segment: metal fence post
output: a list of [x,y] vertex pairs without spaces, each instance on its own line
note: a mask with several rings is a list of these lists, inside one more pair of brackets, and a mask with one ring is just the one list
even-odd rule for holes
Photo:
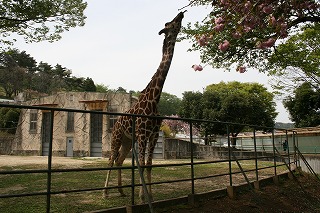
[[192,129],[192,124],[191,120],[189,124],[190,128],[190,148],[191,156],[190,154],[191,160],[191,188],[192,186],[191,193],[194,194],[195,194],[194,183],[194,166],[193,162],[194,164],[193,157],[194,159],[193,150],[194,152],[193,148],[193,144]]
[[290,165],[290,154],[289,145],[288,134],[288,130],[286,130],[286,134],[287,148],[286,146],[287,150],[288,162],[289,167]]
[[229,125],[227,125],[227,132],[228,148],[228,154],[229,170],[229,183],[231,187],[232,185],[232,169],[231,154],[230,140]]
[[274,133],[275,129],[272,129],[272,139],[273,153],[274,168],[274,174],[276,177],[277,173],[277,169],[276,160],[275,145],[275,137]]
[[[140,179],[142,186],[141,186],[144,193],[147,197],[147,200],[149,207],[150,212],[152,213],[154,212],[153,209],[150,193],[147,188],[144,176],[144,167],[142,168],[138,159],[139,151],[137,152],[134,146],[132,146],[132,153],[133,159],[132,157],[133,162],[135,159],[139,173]],[[132,115],[132,127],[133,135],[135,135],[135,130],[136,126],[135,125],[136,119],[136,115]],[[134,198],[134,175],[132,177],[132,194]],[[135,137],[132,137],[133,141],[134,144],[135,142]],[[132,170],[134,174],[134,169],[134,168],[132,165]],[[134,199],[132,199],[133,204],[134,206]],[[145,166],[144,164],[143,166]]]
[[[296,137],[296,149],[294,149],[298,152],[296,153],[299,154],[297,149],[299,148],[299,140],[298,139],[300,138]],[[301,167],[300,163],[300,159],[298,154],[297,159],[297,166]],[[296,136],[298,136],[298,133],[295,131]]]
[[131,179],[131,205],[134,205],[135,203],[135,197],[134,199],[135,193],[135,167],[134,169],[135,163],[135,158],[134,154],[135,144],[135,131],[136,117],[134,116],[132,116],[132,153],[131,151],[132,156],[132,160]]
[[259,180],[258,175],[258,166],[257,155],[257,151],[256,136],[256,131],[254,127],[253,132],[254,141],[253,139],[254,143],[254,148],[255,164],[255,168],[256,178],[257,182]]
[[50,212],[51,198],[51,185],[52,167],[52,158],[53,140],[53,134],[54,114],[54,110],[51,110],[50,117],[50,129],[49,146],[48,159],[48,163],[47,180],[47,191],[46,208],[46,212],[48,213]]
[[297,168],[297,160],[296,145],[295,138],[296,134],[295,133],[297,132],[293,131],[292,133],[293,143],[294,157],[294,163],[296,166]]

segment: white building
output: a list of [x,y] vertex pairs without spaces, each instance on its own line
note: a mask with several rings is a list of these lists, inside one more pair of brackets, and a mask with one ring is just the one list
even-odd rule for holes
[[[53,134],[53,141],[52,148],[54,156],[92,156],[99,157],[108,155],[110,150],[111,136],[112,127],[116,120],[116,116],[97,113],[87,113],[58,110],[54,111]],[[106,93],[84,92],[60,92],[54,95],[37,98],[25,103],[23,105],[56,108],[93,111],[114,112],[124,112],[130,108],[137,99],[128,93],[116,93],[112,92]],[[48,155],[49,150],[51,111],[42,109],[22,109],[16,134],[12,147],[12,154],[37,155]]]

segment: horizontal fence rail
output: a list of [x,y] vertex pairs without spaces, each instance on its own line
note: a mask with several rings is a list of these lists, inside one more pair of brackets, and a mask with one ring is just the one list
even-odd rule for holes
[[[119,187],[131,189],[131,195],[130,199],[132,205],[136,204],[136,188],[142,186],[151,185],[155,186],[165,184],[187,183],[188,189],[186,195],[199,193],[204,189],[198,189],[199,181],[211,181],[224,176],[224,186],[221,183],[221,187],[229,186],[233,186],[235,182],[239,183],[236,178],[246,181],[259,180],[264,177],[259,173],[263,170],[271,169],[269,176],[275,176],[282,171],[278,169],[287,165],[290,171],[290,167],[298,165],[296,149],[295,149],[297,137],[295,134],[292,135],[293,139],[289,145],[280,154],[274,150],[281,149],[282,151],[282,146],[276,143],[274,132],[275,128],[261,126],[204,120],[155,116],[148,116],[132,114],[98,111],[78,110],[52,107],[30,106],[4,104],[0,104],[0,107],[18,108],[24,110],[39,110],[43,112],[49,112],[51,116],[49,120],[50,125],[49,144],[46,169],[21,169],[9,170],[4,168],[0,170],[0,177],[5,178],[9,178],[19,175],[23,176],[28,175],[46,175],[46,188],[26,193],[0,192],[0,202],[8,199],[39,196],[46,196],[46,212],[51,212],[52,205],[56,205],[51,196],[56,195],[78,193],[99,192],[105,189],[115,189],[119,186],[113,186],[103,187],[103,179],[101,182],[101,187],[85,187],[70,189],[58,189],[55,185],[55,176],[70,173],[76,173],[80,175],[91,175],[97,172],[106,172],[110,170],[116,170],[131,171],[132,180]],[[190,132],[188,140],[188,151],[185,155],[186,157],[183,162],[175,163],[155,164],[151,166],[140,166],[134,158],[134,152],[132,155],[131,165],[127,166],[107,168],[109,167],[69,168],[53,168],[53,161],[54,152],[53,141],[56,139],[54,133],[56,125],[55,116],[57,112],[69,112],[85,114],[100,114],[104,116],[125,116],[132,117],[134,120],[140,117],[147,117],[153,119],[179,120],[188,123]],[[228,143],[216,145],[217,144],[206,145],[206,147],[211,147],[218,148],[220,156],[211,159],[205,159],[199,158],[201,151],[197,150],[195,145],[202,146],[202,142],[195,142],[193,133],[194,123],[203,123],[210,124],[217,123],[226,125],[226,134],[225,138]],[[164,180],[155,180],[151,183],[138,183],[137,179],[142,175],[138,173],[139,168],[143,169],[151,167],[154,170],[161,169],[165,169],[174,171],[182,168],[184,175],[178,178],[168,177]],[[232,147],[231,138],[229,130],[233,125],[240,125],[252,129],[252,133],[253,145],[243,144],[243,138],[239,146]],[[256,133],[257,128],[267,130],[272,133],[267,144],[258,144]],[[224,172],[214,174],[214,168],[222,164],[228,165]],[[282,129],[278,129],[285,133],[283,138],[288,139],[288,130]],[[253,162],[253,167],[249,168],[245,168],[246,162]],[[133,136],[133,144],[137,143]],[[133,125],[133,132],[135,132],[135,126]],[[251,156],[244,155],[249,152]],[[1,186],[4,190],[7,186]],[[150,211],[153,211],[150,203]],[[204,187],[208,190],[211,187]]]

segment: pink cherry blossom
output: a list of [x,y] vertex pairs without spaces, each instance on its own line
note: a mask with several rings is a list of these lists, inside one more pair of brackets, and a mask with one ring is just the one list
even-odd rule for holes
[[256,47],[260,49],[264,49],[269,48],[273,46],[274,46],[276,39],[274,38],[269,38],[269,39],[263,42],[259,42],[261,41],[257,42],[257,43]]
[[246,67],[242,66],[238,66],[236,70],[237,72],[242,73],[246,72]]
[[216,32],[221,32],[224,28],[224,24],[219,24],[215,26],[214,29]]
[[253,29],[249,26],[247,25],[245,25],[244,28],[244,32],[248,33],[249,32]]
[[286,38],[288,35],[287,28],[287,24],[285,23],[281,23],[280,26],[280,34],[281,38]]
[[269,14],[271,14],[273,11],[273,9],[271,5],[267,5],[269,6],[262,7],[264,8],[262,9],[264,13]]
[[195,70],[193,71],[202,71],[203,69],[204,68],[200,65],[198,65],[194,64],[193,66],[192,64],[192,68]]
[[268,40],[264,42],[264,43],[266,47],[270,47],[274,46],[276,39],[272,38],[269,38]]
[[230,45],[229,41],[225,40],[224,41],[224,42],[219,44],[219,49],[223,52],[224,52],[228,49]]
[[259,41],[256,43],[256,47],[259,49],[264,49],[265,47],[264,48],[261,41]]
[[252,5],[250,1],[247,1],[244,5],[244,12],[247,12],[245,13],[249,12],[252,6]]
[[272,26],[276,26],[277,22],[276,18],[273,16],[270,17],[270,22]]
[[234,33],[233,34],[233,38],[238,39],[242,37],[241,33],[240,32],[236,32]]
[[202,35],[198,40],[198,44],[201,46],[203,46],[207,45],[207,37],[204,35]]
[[221,4],[223,5],[228,4],[227,0],[220,0]]
[[287,30],[287,24],[286,23],[282,23],[280,24],[281,30]]
[[222,17],[218,17],[217,19],[216,17],[214,21],[216,25],[223,23],[224,21]]

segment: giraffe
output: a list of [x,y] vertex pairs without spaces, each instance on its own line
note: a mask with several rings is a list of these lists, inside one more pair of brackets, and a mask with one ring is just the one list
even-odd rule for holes
[[[162,54],[162,60],[156,72],[146,87],[141,93],[137,102],[125,113],[153,116],[159,116],[157,107],[165,80],[170,67],[174,51],[177,36],[181,28],[181,23],[184,16],[184,12],[180,12],[171,22],[166,23],[164,28],[159,33],[159,35],[164,34],[165,36],[163,43]],[[160,119],[152,119],[145,117],[137,117],[135,121],[135,135],[138,145],[138,157],[140,166],[148,165],[152,165],[152,157],[156,142],[157,142],[161,121]],[[118,166],[122,166],[124,160],[132,147],[132,128],[133,118],[130,116],[120,116],[115,124],[112,132],[111,153],[109,160],[108,166],[112,167],[114,163]],[[147,182],[151,184],[151,168],[147,167]],[[142,186],[139,193],[140,200],[144,202],[145,196]],[[122,186],[121,170],[118,170],[118,186]],[[105,183],[105,187],[108,186],[111,170],[108,171]],[[122,188],[117,188],[121,196],[125,196]],[[151,185],[148,185],[149,194],[152,200]],[[108,196],[107,189],[104,189],[104,197]],[[145,163],[146,151],[147,149],[147,160]]]

